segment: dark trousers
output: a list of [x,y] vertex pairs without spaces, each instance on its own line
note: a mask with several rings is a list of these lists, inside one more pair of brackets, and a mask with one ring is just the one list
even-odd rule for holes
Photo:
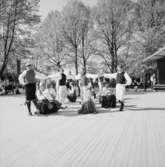
[[25,86],[25,90],[26,102],[28,110],[30,115],[32,115],[31,110],[31,102],[32,100],[36,108],[38,108],[37,104],[36,91],[36,84],[34,83],[29,83],[31,84],[26,84]]

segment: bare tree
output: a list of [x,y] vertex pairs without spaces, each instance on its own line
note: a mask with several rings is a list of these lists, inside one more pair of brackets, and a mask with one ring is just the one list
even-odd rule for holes
[[118,50],[124,46],[130,36],[130,26],[129,13],[131,10],[132,6],[130,1],[128,0],[122,1],[124,0],[104,0],[99,2],[96,10],[96,14],[95,31],[96,31],[99,42],[98,42],[100,47],[99,49],[101,55],[107,63],[108,65],[110,61],[111,72],[115,72],[117,67],[118,61]]
[[137,24],[136,25],[136,33],[138,34],[139,38],[136,39],[136,41],[139,45],[140,44],[144,54],[144,57],[148,56],[152,54],[160,48],[164,46],[165,44],[165,1],[163,0],[140,0],[135,3],[135,20]]
[[75,53],[73,54],[69,54],[74,56],[74,62],[75,66],[76,74],[78,74],[78,50],[80,46],[82,38],[82,30],[81,28],[83,23],[84,25],[84,19],[82,23],[82,19],[84,16],[84,10],[86,10],[85,7],[82,2],[81,2],[74,0],[70,0],[64,8],[62,12],[63,14],[63,34],[64,40],[66,44],[67,49],[69,53]]
[[80,27],[81,35],[81,43],[79,51],[80,55],[79,53],[80,62],[83,66],[84,71],[86,72],[87,68],[87,62],[91,55],[92,56],[94,54],[95,50],[95,39],[93,37],[93,21],[91,17],[91,15],[90,8],[89,8],[85,6],[84,6],[81,18],[81,23]]
[[1,22],[2,21],[0,26],[2,31],[1,34],[0,38],[0,42],[3,47],[1,47],[1,54],[0,54],[2,62],[0,70],[0,77],[2,77],[4,71],[8,63],[8,61],[11,55],[15,55],[11,53],[14,51],[13,50],[13,46],[14,42],[18,39],[20,32],[25,33],[25,27],[23,26],[28,26],[32,27],[32,25],[39,22],[40,21],[39,17],[36,13],[37,7],[39,1],[38,0],[34,0],[30,2],[26,0],[20,0],[22,1],[16,0],[1,0],[0,7],[0,13],[2,14],[0,18]]
[[64,48],[64,43],[61,36],[61,27],[60,23],[62,18],[60,12],[56,11],[53,11],[49,13],[47,17],[43,22],[39,29],[38,33],[36,35],[36,39],[37,49],[40,54],[41,54],[40,57],[42,60],[46,58],[49,62],[53,64],[58,70],[61,66],[63,62],[64,64],[64,56],[63,52]]

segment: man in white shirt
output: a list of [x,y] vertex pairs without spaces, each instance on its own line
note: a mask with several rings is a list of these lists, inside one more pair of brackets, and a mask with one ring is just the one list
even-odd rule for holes
[[126,86],[131,84],[132,81],[130,77],[126,71],[125,73],[123,66],[121,65],[120,64],[117,68],[117,73],[111,74],[104,74],[105,79],[106,78],[108,78],[112,79],[112,78],[116,79],[116,98],[120,104],[120,111],[123,111],[124,107],[124,102],[125,88]]
[[37,105],[36,90],[36,80],[37,82],[35,72],[31,64],[29,62],[26,66],[26,70],[21,73],[19,77],[19,80],[20,84],[24,85],[25,87],[25,88],[26,104],[28,109],[29,115],[32,115],[31,108],[31,101],[33,102],[36,108],[38,108]]

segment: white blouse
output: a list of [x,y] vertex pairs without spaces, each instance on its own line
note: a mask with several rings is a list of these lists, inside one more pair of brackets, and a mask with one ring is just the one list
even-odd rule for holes
[[[132,81],[132,80],[126,71],[124,74],[124,76],[126,80],[126,84],[121,84],[123,85],[127,86],[125,85],[131,85]],[[117,78],[117,74],[119,73],[114,73],[112,74],[104,74],[104,77],[107,78],[112,79],[116,79]]]
[[54,100],[56,97],[56,93],[54,89],[52,88],[48,88],[50,89],[45,89],[43,93],[43,96],[49,100]]

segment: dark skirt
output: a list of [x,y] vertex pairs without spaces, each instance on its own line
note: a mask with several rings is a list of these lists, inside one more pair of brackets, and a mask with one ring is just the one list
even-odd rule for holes
[[34,83],[29,84],[25,85],[25,92],[26,100],[29,101],[37,99],[36,98],[36,84]]
[[45,99],[39,102],[38,103],[38,107],[40,111],[40,114],[44,114],[44,115],[48,114],[57,113],[58,111],[61,107],[61,103],[55,100],[51,101],[49,101]]
[[100,100],[101,104],[103,108],[111,108],[109,107],[114,108],[116,107],[116,96],[114,95],[108,95],[106,96],[102,96]]
[[80,110],[77,112],[80,114],[86,114],[93,113],[97,113],[94,102],[90,99],[89,100],[83,103]]

